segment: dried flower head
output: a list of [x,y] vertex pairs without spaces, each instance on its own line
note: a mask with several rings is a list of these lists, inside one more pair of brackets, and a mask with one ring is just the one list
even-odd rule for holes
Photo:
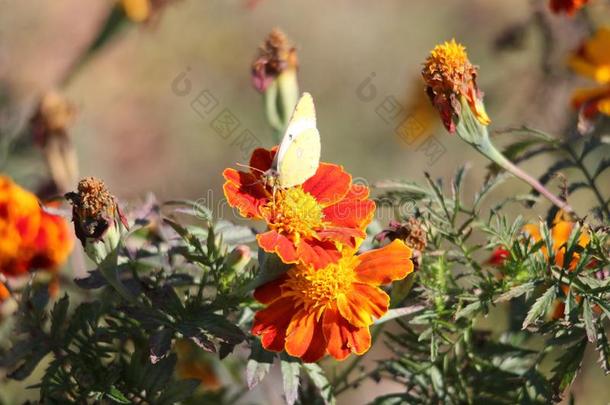
[[425,250],[427,243],[426,231],[422,223],[414,217],[409,217],[406,222],[402,223],[395,221],[390,221],[389,228],[383,231],[376,236],[377,240],[382,241],[386,239],[393,241],[397,239],[404,241],[406,245],[415,250],[421,252]]
[[436,46],[431,52],[425,63],[422,74],[427,87],[426,91],[432,103],[438,110],[445,126],[449,132],[453,133],[456,129],[456,122],[459,118],[461,113],[460,98],[464,98],[480,123],[486,126],[491,122],[485,111],[482,101],[482,94],[476,85],[477,68],[470,63],[464,46],[458,43],[454,40]]
[[66,193],[66,198],[70,201],[73,206],[73,218],[76,235],[84,246],[88,239],[98,240],[102,238],[106,232],[114,223],[117,217],[126,227],[126,222],[119,209],[118,205],[114,196],[110,194],[105,185],[102,181],[93,177],[85,177],[78,183],[77,192]]
[[260,92],[264,92],[272,81],[276,78],[283,72],[290,69],[295,71],[298,67],[298,61],[296,49],[281,30],[274,28],[266,39],[263,45],[259,48],[259,52],[257,57],[252,64],[252,79],[254,87]]
[[573,15],[588,3],[588,0],[550,0],[549,5],[552,12],[558,14],[563,13],[569,15]]
[[35,140],[39,145],[44,146],[52,136],[60,136],[65,135],[67,130],[72,124],[76,115],[76,108],[58,92],[50,91],[43,96],[34,115],[31,120],[32,130]]

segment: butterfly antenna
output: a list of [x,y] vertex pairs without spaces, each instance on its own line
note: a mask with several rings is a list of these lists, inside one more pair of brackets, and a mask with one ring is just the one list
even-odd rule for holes
[[263,174],[266,172],[262,170],[251,166],[239,163],[237,163],[235,164],[239,167],[248,168],[248,169],[256,171]]

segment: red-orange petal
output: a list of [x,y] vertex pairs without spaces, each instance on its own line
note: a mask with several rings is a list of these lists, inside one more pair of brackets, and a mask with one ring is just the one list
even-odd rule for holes
[[339,226],[357,228],[361,228],[366,227],[373,217],[375,210],[375,203],[371,200],[366,200],[362,201],[351,199],[345,199],[331,206],[327,207],[323,210],[325,220],[335,226]]
[[266,308],[257,312],[254,317],[253,325],[251,331],[252,335],[262,336],[261,341],[262,345],[266,350],[280,352],[284,350],[286,333],[287,328],[294,313],[294,308],[292,300],[287,298],[283,298],[275,301]]
[[327,342],[327,352],[337,360],[343,360],[352,352],[360,355],[365,353],[371,347],[371,336],[368,327],[359,328],[352,325],[342,317],[337,309],[330,308],[325,311],[323,319],[323,332]]
[[316,320],[316,313],[300,309],[293,317],[287,329],[286,334],[285,349],[288,354],[295,357],[301,357],[307,352],[314,337],[314,332]]
[[302,185],[304,191],[314,196],[321,206],[326,207],[336,203],[343,199],[350,189],[351,176],[343,170],[341,166],[325,163],[321,163],[316,173]]
[[314,239],[302,239],[297,246],[297,257],[302,262],[312,266],[317,269],[323,268],[332,263],[336,263],[341,258],[341,254],[337,248],[334,242],[326,240],[321,241]]
[[264,284],[260,286],[255,289],[253,295],[256,300],[264,304],[268,304],[274,301],[280,297],[282,292],[281,290],[281,286],[288,277],[284,274],[274,280]]
[[298,260],[297,251],[292,241],[285,236],[280,234],[275,229],[267,232],[257,235],[257,240],[260,247],[265,251],[269,253],[276,253],[284,263],[296,263]]
[[366,284],[354,283],[349,291],[344,295],[337,296],[337,304],[340,314],[351,324],[358,327],[367,327],[373,323],[374,318],[379,318],[387,312],[390,298],[387,294],[377,287]]
[[383,284],[387,284],[393,281],[402,279],[413,271],[413,264],[411,260],[412,250],[403,242],[397,239],[382,248],[365,252],[359,256],[359,263],[355,269],[357,280],[362,282],[376,285]]
[[250,173],[241,172],[234,169],[229,168],[224,170],[223,175],[226,181],[223,186],[224,194],[230,206],[237,208],[240,214],[247,218],[251,218],[260,219],[259,207],[268,201],[268,194],[259,178]]
[[258,148],[253,151],[249,164],[251,168],[256,169],[252,171],[261,174],[263,174],[257,171],[265,172],[271,167],[273,159],[275,155],[275,151],[269,150],[262,148]]
[[322,231],[318,231],[318,236],[321,240],[332,241],[336,244],[338,243],[347,247],[351,248],[355,248],[357,244],[356,241],[357,238],[363,239],[366,237],[366,233],[361,229],[338,227],[333,227],[329,228],[326,228]]

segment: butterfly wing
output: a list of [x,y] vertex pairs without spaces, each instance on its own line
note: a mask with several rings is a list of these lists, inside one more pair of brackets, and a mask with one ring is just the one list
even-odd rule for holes
[[319,132],[316,127],[315,109],[312,97],[309,93],[304,93],[299,100],[290,120],[276,156],[274,164],[277,173],[280,186],[284,188],[295,186],[303,183],[309,178],[315,174],[319,165],[321,145]]
[[316,173],[319,166],[321,148],[319,131],[315,128],[309,128],[300,132],[292,141],[285,151],[282,159],[278,161],[278,175],[279,185],[283,188],[293,187],[302,184]]

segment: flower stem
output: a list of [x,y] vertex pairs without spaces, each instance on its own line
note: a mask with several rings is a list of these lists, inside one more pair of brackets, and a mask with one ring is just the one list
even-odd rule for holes
[[473,146],[480,152],[488,158],[515,176],[524,181],[555,205],[567,213],[574,213],[573,209],[569,204],[552,193],[536,179],[518,167],[509,160],[500,152],[496,149],[487,137],[485,141]]

